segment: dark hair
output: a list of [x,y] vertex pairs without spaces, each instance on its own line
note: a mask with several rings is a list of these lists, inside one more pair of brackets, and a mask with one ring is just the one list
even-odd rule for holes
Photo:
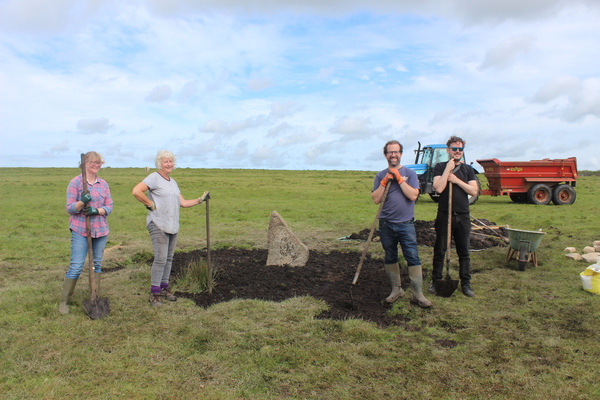
[[466,141],[459,137],[455,136],[451,136],[447,142],[447,147],[449,148],[453,142],[458,142],[462,143],[462,147],[465,147],[466,143]]
[[383,150],[383,154],[386,155],[387,153],[387,147],[392,144],[396,144],[400,146],[400,153],[403,153],[403,147],[401,143],[396,140],[390,140],[384,145]]

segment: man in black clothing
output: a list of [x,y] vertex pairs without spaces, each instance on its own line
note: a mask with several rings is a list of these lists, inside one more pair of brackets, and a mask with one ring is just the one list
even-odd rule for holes
[[[474,294],[471,285],[469,246],[471,229],[468,195],[475,196],[479,190],[473,168],[462,161],[465,141],[459,137],[453,136],[447,141],[447,151],[450,157],[449,161],[436,164],[434,168],[434,175],[433,186],[436,192],[440,194],[438,205],[438,210],[435,222],[436,240],[434,247],[432,280],[435,281],[443,278],[443,269],[445,252],[452,249],[447,249],[449,190],[448,182],[453,183],[452,210],[452,218],[451,229],[455,244],[457,254],[459,258],[459,273],[463,295],[473,298]],[[428,291],[435,294],[435,288],[433,281]]]

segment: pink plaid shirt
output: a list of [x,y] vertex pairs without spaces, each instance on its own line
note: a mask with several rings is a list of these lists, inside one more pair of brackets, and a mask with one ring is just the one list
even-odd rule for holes
[[[96,238],[106,236],[109,232],[107,217],[112,211],[113,207],[113,202],[108,184],[105,180],[97,177],[97,181],[92,185],[88,184],[88,189],[93,199],[87,204],[95,208],[104,208],[107,215],[90,215],[91,237]],[[87,238],[86,217],[82,210],[77,212],[75,206],[76,202],[80,201],[83,190],[83,183],[82,176],[78,175],[70,181],[66,194],[66,211],[70,214],[69,223],[69,228]]]

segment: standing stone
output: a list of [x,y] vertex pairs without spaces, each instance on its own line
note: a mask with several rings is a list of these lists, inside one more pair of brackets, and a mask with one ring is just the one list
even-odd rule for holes
[[301,242],[292,232],[283,219],[275,210],[271,214],[268,235],[268,251],[267,266],[282,266],[286,265],[293,266],[306,266],[308,260],[309,252],[308,247]]

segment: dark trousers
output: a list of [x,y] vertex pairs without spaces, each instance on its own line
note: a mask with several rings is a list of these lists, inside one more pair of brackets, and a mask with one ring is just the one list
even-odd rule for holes
[[[470,283],[471,278],[470,271],[470,256],[469,249],[471,228],[470,213],[455,213],[452,217],[452,236],[454,239],[456,250],[459,260],[459,276],[462,284]],[[434,247],[432,280],[443,279],[443,272],[447,243],[448,213],[438,211],[435,223],[436,239]]]

